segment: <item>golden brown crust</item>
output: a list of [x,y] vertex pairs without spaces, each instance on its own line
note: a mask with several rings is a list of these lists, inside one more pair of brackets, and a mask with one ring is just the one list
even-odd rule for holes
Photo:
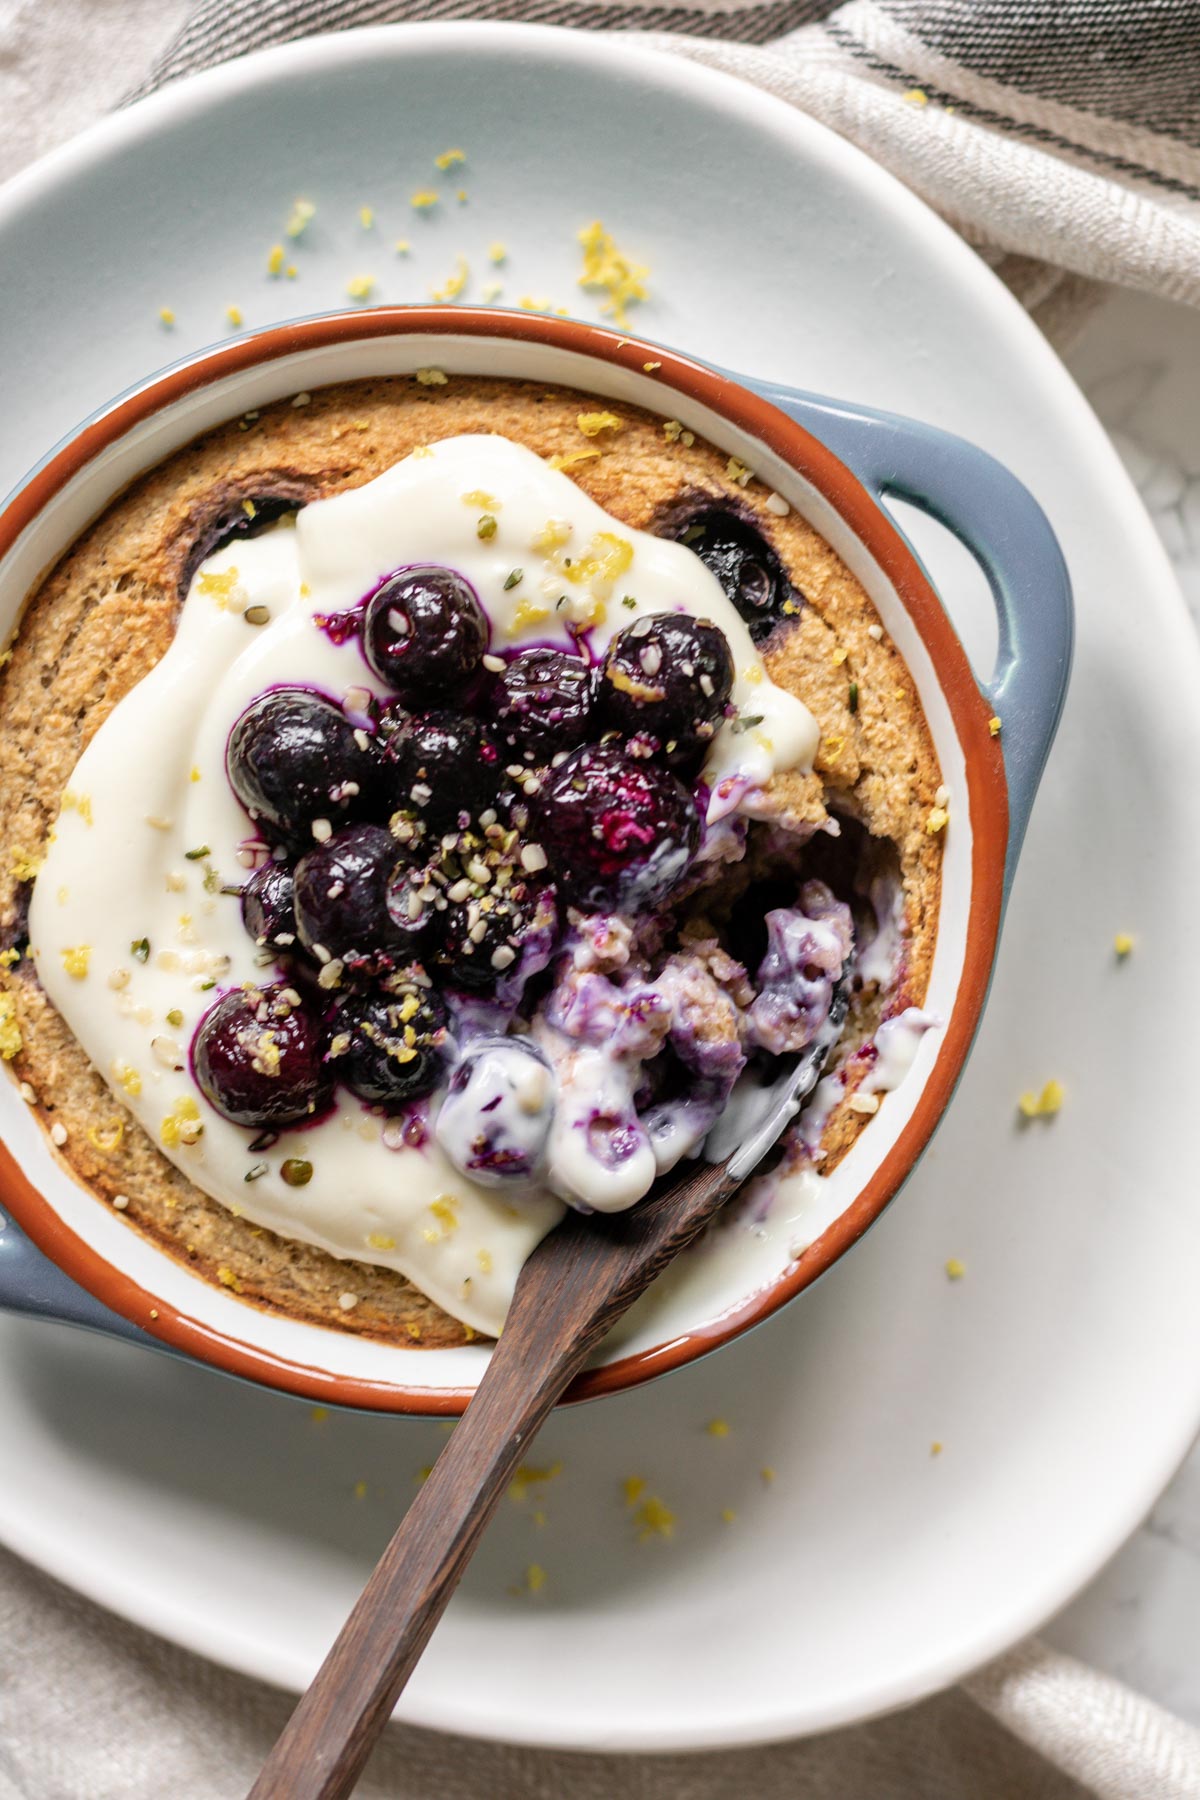
[[[0,840],[8,852],[0,872],[0,937],[17,940],[28,891],[26,858],[38,860],[77,757],[114,706],[163,656],[176,626],[179,589],[212,522],[265,493],[311,499],[366,482],[425,442],[482,429],[515,439],[542,456],[599,453],[569,467],[570,476],[600,505],[633,528],[646,528],[681,494],[698,491],[750,510],[807,601],[795,623],[776,633],[763,652],[771,676],[800,695],[816,716],[823,735],[814,776],[783,777],[776,796],[792,817],[821,821],[828,801],[898,847],[910,936],[901,1004],[919,1004],[925,993],[936,933],[942,840],[925,829],[941,776],[906,666],[886,637],[862,588],[822,539],[794,512],[777,517],[761,484],[731,480],[725,455],[705,443],[665,435],[661,418],[621,405],[622,430],[585,438],[576,419],[596,402],[539,385],[455,378],[442,387],[391,379],[326,388],[301,407],[286,401],[212,431],[140,480],[82,536],[30,599],[0,687],[4,733],[0,775]],[[33,1091],[43,1119],[68,1131],[62,1151],[79,1180],[103,1197],[128,1196],[128,1222],[212,1281],[289,1316],[395,1342],[449,1345],[471,1336],[397,1273],[347,1261],[249,1224],[192,1186],[121,1109],[39,987],[30,963],[21,961],[4,977],[23,1044],[12,1066]],[[829,1168],[843,1155],[864,1121],[843,1103],[831,1117],[824,1140]]]

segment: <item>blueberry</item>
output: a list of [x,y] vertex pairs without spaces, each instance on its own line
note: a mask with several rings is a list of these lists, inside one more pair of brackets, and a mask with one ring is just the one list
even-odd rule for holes
[[340,959],[351,973],[383,973],[408,959],[410,938],[407,926],[397,924],[388,905],[397,873],[408,869],[410,861],[386,828],[366,824],[352,826],[309,851],[295,868],[295,918],[299,939],[321,962]]
[[610,644],[600,672],[600,705],[604,722],[629,737],[649,739],[672,766],[695,767],[719,727],[732,689],[734,673],[732,656],[724,633],[712,622],[683,613],[665,612],[643,616],[619,632]]
[[471,897],[449,905],[446,911],[440,960],[450,985],[475,990],[494,988],[500,981],[508,981],[521,964],[524,950],[553,937],[557,918],[551,893],[539,884],[518,878],[501,889],[478,891]]
[[257,492],[232,501],[219,502],[202,522],[188,550],[180,572],[179,585],[180,599],[185,598],[200,565],[219,550],[232,543],[259,535],[283,517],[293,515],[312,495],[310,481],[294,478],[280,480],[274,493]]
[[464,685],[476,674],[489,640],[488,624],[475,592],[461,575],[447,568],[423,565],[396,571],[367,600],[362,644],[368,663],[381,680],[414,704],[427,703]]
[[324,1065],[325,1033],[320,1021],[296,998],[295,990],[276,985],[230,993],[215,1003],[202,1017],[192,1044],[192,1067],[197,1084],[214,1108],[233,1123],[250,1128],[280,1128],[320,1113],[329,1104],[333,1080]]
[[414,984],[402,989],[398,983],[396,992],[375,989],[365,994],[347,994],[337,1005],[331,1022],[330,1063],[338,1079],[361,1099],[395,1110],[435,1089],[443,1073],[449,1041],[444,1008],[435,992]]
[[322,696],[304,688],[280,687],[261,694],[244,710],[230,733],[226,751],[227,776],[239,800],[268,836],[298,846],[311,838],[311,822],[323,818],[335,826],[368,810],[375,796],[376,760],[339,708]]
[[269,859],[252,873],[242,889],[241,910],[245,929],[257,944],[287,950],[295,941],[294,894],[293,871],[287,863]]
[[638,911],[654,905],[680,880],[697,849],[701,832],[692,795],[674,775],[647,760],[633,758],[617,745],[587,745],[573,752],[548,774],[531,802],[531,824],[568,898],[581,907]]
[[409,718],[388,736],[382,755],[383,777],[391,808],[438,833],[473,818],[494,799],[503,775],[500,752],[488,727],[470,715],[442,710]]
[[690,514],[662,533],[678,539],[694,552],[719,582],[726,596],[747,623],[755,643],[763,641],[781,618],[799,613],[802,597],[792,584],[780,560],[761,532],[752,524],[728,511],[710,508]]
[[453,1165],[469,1178],[485,1186],[515,1186],[531,1181],[542,1162],[555,1107],[555,1085],[550,1068],[532,1044],[521,1038],[487,1037],[475,1042],[453,1072],[434,1128],[439,1145]]
[[530,764],[547,764],[557,752],[573,748],[591,737],[596,693],[594,670],[579,657],[548,647],[535,647],[514,656],[496,682],[491,701],[497,734],[505,751]]

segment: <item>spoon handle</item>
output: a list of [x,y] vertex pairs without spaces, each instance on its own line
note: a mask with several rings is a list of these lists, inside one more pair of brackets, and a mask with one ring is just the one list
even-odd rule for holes
[[252,1788],[249,1800],[341,1800],[349,1794],[532,1438],[594,1347],[666,1262],[698,1232],[736,1185],[722,1166],[698,1166],[673,1188],[602,1224],[573,1213],[538,1245],[521,1271],[508,1319],[477,1392],[388,1546],[307,1693],[303,1696]]

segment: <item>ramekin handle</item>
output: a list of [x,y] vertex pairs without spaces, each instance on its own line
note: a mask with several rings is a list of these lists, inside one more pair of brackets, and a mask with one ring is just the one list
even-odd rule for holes
[[999,643],[995,669],[980,689],[1002,722],[1001,743],[1008,791],[1009,837],[1006,851],[1005,892],[1010,888],[1031,808],[1061,714],[1071,666],[1074,629],[1070,580],[1061,549],[1044,512],[1024,485],[1000,462],[968,441],[921,422],[772,385],[754,384],[759,392],[825,444],[879,500],[890,496],[913,504],[947,528],[970,551],[987,577],[999,618]]
[[0,1234],[0,1311],[76,1325],[141,1344],[152,1343],[137,1327],[110,1310],[67,1276],[25,1236],[7,1213]]

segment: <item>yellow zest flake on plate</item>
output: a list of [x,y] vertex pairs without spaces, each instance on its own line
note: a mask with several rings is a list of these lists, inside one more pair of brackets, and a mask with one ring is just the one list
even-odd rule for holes
[[489,245],[487,253],[489,262],[496,266],[501,266],[506,262],[508,253],[505,244],[500,241],[494,241]]
[[314,216],[316,209],[314,203],[302,198],[296,198],[285,226],[285,233],[288,238],[294,240],[301,237]]
[[314,1423],[323,1423],[329,1418],[329,1412],[327,1407],[320,1405],[315,1405],[310,1410],[310,1417]]
[[535,1594],[541,1591],[546,1582],[546,1572],[540,1564],[532,1563],[527,1568],[525,1578],[526,1590],[531,1594]]
[[236,305],[231,305],[226,308],[226,319],[230,326],[235,329],[241,327],[244,322],[244,316],[240,307]]
[[728,1422],[723,1418],[714,1418],[708,1422],[705,1429],[708,1435],[715,1438],[724,1438],[729,1435],[730,1429]]
[[378,1232],[369,1234],[366,1240],[368,1246],[378,1251],[385,1252],[394,1250],[396,1246],[394,1237]]
[[942,1442],[938,1440],[934,1440],[930,1446],[930,1455],[935,1458],[941,1455],[944,1447]]
[[203,1133],[203,1124],[200,1119],[197,1103],[191,1096],[183,1096],[175,1102],[170,1113],[163,1118],[160,1125],[160,1140],[165,1147],[172,1148],[195,1144]]
[[1129,956],[1135,945],[1135,939],[1128,933],[1118,933],[1114,938],[1113,945],[1114,951],[1118,958],[1123,959]]
[[[532,295],[523,295],[518,302],[518,306],[522,310],[538,313],[552,313],[555,309],[553,301],[548,298],[539,298]],[[557,309],[563,311],[566,309]]]
[[947,1278],[952,1281],[962,1280],[966,1272],[965,1265],[960,1259],[951,1257],[945,1261],[944,1268]]
[[93,823],[92,801],[90,795],[86,793],[76,794],[71,788],[63,792],[60,809],[62,812],[75,811],[89,828]]
[[732,456],[727,461],[725,472],[728,479],[744,487],[754,478],[753,473],[750,469]]
[[905,102],[918,107],[925,107],[929,102],[929,96],[924,90],[918,87],[914,87],[904,92],[901,97]]
[[125,1126],[121,1120],[116,1120],[107,1128],[90,1127],[87,1132],[88,1140],[96,1150],[105,1155],[109,1155],[119,1148],[123,1140]]
[[159,309],[158,317],[163,326],[167,328],[173,327],[176,321],[176,315],[173,309],[165,306]]
[[274,277],[278,277],[283,271],[286,259],[286,253],[282,244],[275,244],[269,251],[267,262],[268,273]]
[[425,386],[439,386],[448,384],[449,378],[443,370],[435,367],[426,367],[415,370],[414,377],[418,384]]
[[589,438],[597,436],[602,431],[609,430],[616,432],[623,428],[624,421],[609,410],[577,414],[576,422],[580,431]]
[[221,1285],[235,1292],[242,1292],[242,1283],[232,1269],[227,1266],[222,1266],[217,1269],[217,1278]]
[[760,663],[754,663],[746,667],[742,672],[742,679],[750,685],[760,685],[764,678],[764,669]]
[[622,1492],[627,1505],[633,1506],[645,1491],[647,1483],[641,1476],[632,1475],[625,1478],[622,1484]]
[[411,243],[408,239],[400,238],[395,241],[394,248],[397,255],[406,256],[411,253]]
[[410,203],[413,209],[419,212],[427,212],[439,203],[439,196],[436,191],[426,189],[414,192],[410,198]]
[[88,944],[64,948],[61,952],[61,959],[65,972],[77,980],[87,977],[91,950]]
[[769,1466],[763,1466],[759,1472],[760,1478],[764,1485],[771,1485],[775,1479],[775,1471],[773,1467]]
[[677,1518],[659,1497],[648,1495],[637,1506],[634,1517],[638,1530],[639,1541],[645,1543],[656,1537],[672,1538]]
[[375,278],[365,274],[352,277],[348,283],[346,291],[349,298],[363,302],[370,298],[376,286]]
[[353,1490],[353,1495],[356,1500],[361,1500],[365,1498],[368,1491],[367,1484],[364,1480],[360,1480],[355,1483]]
[[364,205],[359,208],[358,216],[361,227],[365,230],[373,229],[375,222],[375,216],[374,209],[368,205]]
[[22,1048],[22,1036],[17,1022],[15,1001],[10,993],[0,993],[0,1059],[10,1061],[18,1055]]
[[736,1513],[734,1508],[726,1507],[721,1510],[720,1516],[723,1522],[729,1524],[735,1522],[736,1518]]
[[463,293],[469,279],[469,266],[465,257],[459,253],[455,260],[455,271],[445,279],[441,286],[429,289],[435,301],[443,302],[456,299]]
[[522,1464],[516,1470],[508,1488],[509,1498],[516,1502],[524,1500],[532,1487],[544,1485],[556,1479],[562,1473],[563,1465],[560,1460],[544,1467]]
[[678,442],[688,448],[695,444],[695,434],[684,428],[680,421],[676,419],[671,419],[663,422],[662,427],[663,435],[667,442]]
[[1001,718],[997,715],[993,715],[988,722],[988,728],[990,736],[994,738],[1000,735],[1002,727],[1002,723]]
[[934,806],[927,817],[925,826],[926,834],[935,835],[943,830],[949,822],[949,814],[945,806]]
[[648,267],[634,263],[618,248],[612,236],[598,219],[578,232],[578,240],[583,252],[584,266],[578,283],[583,289],[605,293],[606,297],[600,311],[622,327],[628,323],[627,308],[648,298]]
[[437,155],[434,160],[437,168],[444,173],[453,167],[466,163],[466,153],[461,148],[453,147]]
[[1061,1083],[1055,1079],[1051,1079],[1045,1085],[1038,1096],[1027,1092],[1019,1098],[1019,1111],[1023,1117],[1027,1118],[1055,1116],[1060,1110],[1065,1097],[1065,1091]]
[[662,367],[661,361],[648,361],[643,363],[643,371],[647,373],[651,373],[656,371]]
[[488,511],[495,511],[501,509],[502,503],[494,496],[482,489],[475,489],[460,495],[463,504]]

